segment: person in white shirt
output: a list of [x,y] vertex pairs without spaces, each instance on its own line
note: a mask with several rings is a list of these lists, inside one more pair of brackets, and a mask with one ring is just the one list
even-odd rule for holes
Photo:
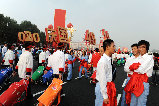
[[129,81],[124,89],[126,93],[126,103],[131,106],[146,106],[147,98],[147,97],[149,94],[149,88],[148,77],[151,77],[152,75],[153,68],[154,64],[153,56],[152,55],[148,55],[149,46],[150,46],[149,42],[144,40],[142,40],[138,42],[138,46],[140,55],[138,58],[138,61],[133,63],[129,68],[132,72],[133,70],[133,75],[131,77]]
[[[124,71],[127,72],[127,76],[128,74],[125,86],[127,84],[131,77],[133,73],[133,71],[130,71],[129,67],[131,67],[129,66],[133,64],[133,63],[138,61],[139,53],[138,46],[137,42],[136,44],[131,45],[133,56],[129,58],[127,58],[124,68]],[[123,94],[122,99],[121,106],[125,106],[126,104],[125,96],[125,92],[123,89]]]
[[50,49],[47,49],[46,54],[46,59],[48,59],[49,55],[51,55],[50,51],[48,50]]
[[43,50],[39,55],[39,66],[45,66],[46,60],[46,48],[44,46]]
[[68,59],[68,54],[69,56],[68,52],[70,52],[65,50],[64,54],[65,56],[65,63]]
[[48,59],[48,64],[46,69],[49,70],[51,67],[53,70],[53,74],[59,78],[60,79],[62,79],[62,73],[66,70],[64,69],[65,67],[65,56],[63,51],[62,53],[63,47],[64,49],[64,44],[60,42],[58,45],[58,47],[57,51],[52,54],[54,55],[51,55],[49,61]]
[[[113,89],[113,85],[115,87],[115,85],[112,81],[112,72],[111,57],[115,50],[115,48],[114,41],[110,39],[108,39],[103,42],[104,55],[103,53],[103,55],[98,62],[97,67],[96,79],[97,81],[95,89],[95,93],[96,97],[95,102],[95,106],[103,106],[103,102],[104,104],[108,104],[114,106],[116,106],[113,104],[117,102],[113,101],[111,101],[116,99],[112,98],[114,99],[109,98],[108,92],[111,92],[107,90],[108,88],[108,86],[112,86]],[[117,88],[114,88],[114,91],[116,91],[116,89]],[[113,94],[115,94],[114,97],[116,94],[116,92]],[[109,90],[111,90],[110,88]]]
[[12,45],[10,44],[8,44],[8,48],[7,52],[6,52],[4,57],[2,61],[4,66],[7,67],[8,67],[12,64],[13,65],[15,57],[15,55],[13,51],[12,50]]
[[23,48],[22,51],[22,53],[25,52],[25,48]]
[[2,49],[2,57],[4,57],[4,56],[7,51],[7,45],[6,43]]
[[103,46],[99,48],[99,52],[100,56],[103,56],[104,52]]
[[89,55],[88,63],[90,63],[92,59],[93,50],[92,52],[92,49]]
[[[31,51],[32,46],[31,43],[27,42],[25,44],[25,52],[23,52],[20,56],[19,60],[16,67],[16,71],[17,71],[20,78],[23,79],[27,79],[29,80],[29,84],[27,90],[27,99],[31,99],[33,97],[31,93],[31,83],[30,83],[32,75],[33,63],[33,57]],[[15,71],[14,73],[16,73]]]

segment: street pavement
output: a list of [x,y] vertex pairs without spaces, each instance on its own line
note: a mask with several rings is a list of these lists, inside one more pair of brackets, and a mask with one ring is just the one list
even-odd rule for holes
[[[67,75],[64,75],[64,83],[62,87],[63,87],[63,93],[61,97],[61,103],[58,105],[61,106],[94,106],[95,104],[95,86],[94,84],[90,84],[90,78],[86,79],[84,75],[83,75],[82,79],[78,79],[78,68],[80,63],[76,61],[73,70],[73,76],[71,81],[67,81],[66,79]],[[38,103],[37,99],[41,96],[44,90],[47,89],[48,86],[47,85],[39,84],[32,84],[32,93],[34,97],[33,98],[29,100],[25,100],[16,104],[15,106],[34,106],[38,104]],[[121,67],[117,67],[117,75],[115,81],[116,88],[117,90],[117,95],[116,93],[117,98],[118,106],[120,106],[121,101],[122,97],[122,93],[125,85],[126,79],[126,74],[123,69],[123,66],[119,66]],[[150,85],[150,90],[147,103],[147,106],[159,106],[159,86],[155,86],[151,84],[151,78],[149,79]],[[11,82],[19,81],[20,80],[17,75],[16,77],[12,78],[11,77]],[[3,87],[3,88],[0,92],[0,94],[6,90],[9,87],[9,83],[7,86]],[[34,61],[34,70],[38,69],[37,68],[37,61]],[[91,76],[91,74],[89,74],[87,75]]]

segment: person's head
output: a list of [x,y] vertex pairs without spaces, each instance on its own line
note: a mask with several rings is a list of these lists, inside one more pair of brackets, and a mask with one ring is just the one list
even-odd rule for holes
[[84,57],[86,55],[86,51],[83,51],[82,54]]
[[110,56],[115,52],[115,45],[113,40],[109,39],[105,40],[104,40],[103,44],[103,48],[105,53],[107,52]]
[[18,50],[21,50],[21,46],[18,46]]
[[58,49],[61,50],[64,48],[64,43],[60,42],[59,44],[58,42]]
[[98,52],[99,52],[99,49],[97,48],[93,51]]
[[30,42],[25,42],[25,46],[24,44],[25,50],[31,51],[32,45]]
[[44,52],[48,49],[44,46],[43,49]]
[[132,51],[132,52],[134,56],[139,54],[138,45],[136,42],[135,44],[131,45]]
[[103,46],[99,48],[99,52],[100,56],[103,56],[104,52]]
[[54,52],[54,50],[52,49],[50,50],[49,50],[52,55]]
[[10,51],[12,49],[12,45],[10,44],[8,44],[7,47]]
[[40,47],[40,50],[43,50],[43,47]]
[[7,47],[7,44],[3,45],[6,47]]
[[150,45],[148,41],[142,40],[138,42],[139,53],[142,55],[146,54],[148,52]]
[[73,55],[73,50],[71,50],[70,53],[70,55]]
[[91,50],[91,54],[93,54],[93,50]]

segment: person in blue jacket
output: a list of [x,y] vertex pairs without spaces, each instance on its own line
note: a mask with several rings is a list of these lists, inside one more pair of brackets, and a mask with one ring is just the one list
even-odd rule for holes
[[80,65],[79,78],[80,80],[81,78],[81,74],[84,67],[85,73],[85,78],[88,78],[87,74],[88,60],[88,56],[87,56],[85,51],[83,51],[82,54],[81,58],[79,59],[81,63]]
[[73,55],[73,51],[71,50],[69,55],[68,56],[68,62],[67,60],[68,68],[68,74],[67,79],[69,82],[72,78],[72,66],[76,59]]
[[21,47],[19,45],[17,52],[18,60],[19,58],[22,53]]

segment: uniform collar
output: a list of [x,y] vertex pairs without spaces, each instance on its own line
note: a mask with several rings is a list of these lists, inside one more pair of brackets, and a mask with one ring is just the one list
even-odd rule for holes
[[139,55],[143,58],[144,58],[148,56],[148,53],[145,53],[143,56]]
[[140,55],[137,57],[136,58],[133,54],[132,58],[134,59],[140,57],[142,55]]
[[108,61],[111,60],[111,57],[107,56],[105,53],[102,55],[108,59]]

